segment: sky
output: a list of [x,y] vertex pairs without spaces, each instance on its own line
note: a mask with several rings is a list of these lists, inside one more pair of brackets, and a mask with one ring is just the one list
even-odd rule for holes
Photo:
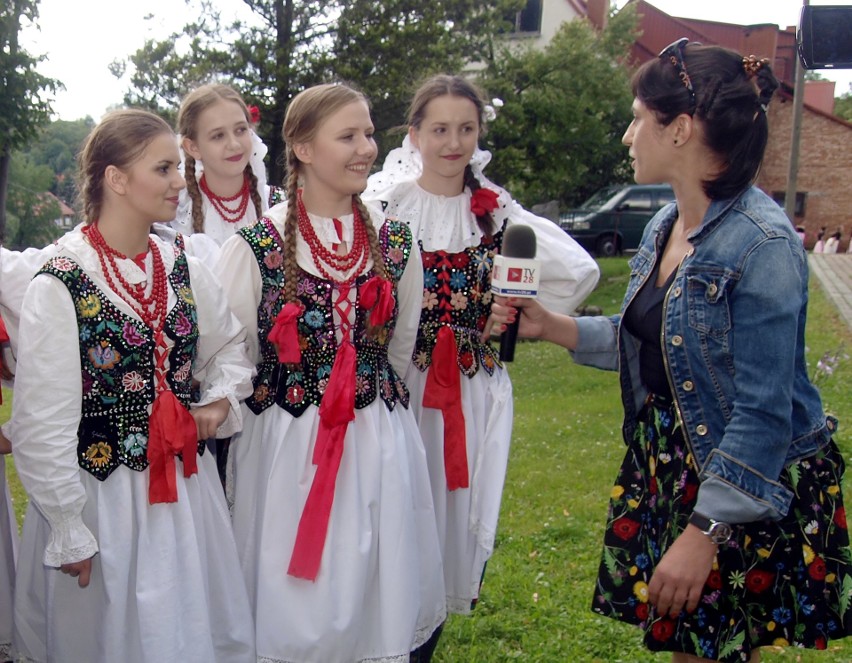
[[[64,82],[66,90],[56,94],[53,107],[60,120],[75,120],[90,116],[97,121],[112,106],[121,104],[123,96],[129,85],[127,75],[119,81],[107,69],[112,60],[124,59],[141,47],[147,38],[161,39],[180,29],[191,15],[185,3],[179,0],[39,0],[39,31],[29,30],[23,35],[22,45],[32,55],[46,55],[46,60],[38,66],[40,73]],[[741,24],[774,23],[784,27],[797,24],[802,0],[647,0],[670,15]],[[821,70],[820,74],[837,82],[836,96],[849,91],[852,83],[852,70]],[[225,16],[234,16],[244,6],[241,0],[214,0]],[[812,0],[811,4],[851,4],[842,0]],[[614,6],[621,7],[627,0],[612,0]]]

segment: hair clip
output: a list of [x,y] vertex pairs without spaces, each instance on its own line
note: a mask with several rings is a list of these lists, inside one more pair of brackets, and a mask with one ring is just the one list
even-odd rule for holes
[[754,54],[742,58],[743,68],[748,78],[753,78],[763,66],[769,64],[770,60],[767,58],[757,58]]

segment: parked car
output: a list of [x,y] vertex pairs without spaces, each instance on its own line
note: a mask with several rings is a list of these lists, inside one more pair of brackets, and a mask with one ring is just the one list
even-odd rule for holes
[[639,185],[633,184],[608,186],[598,191],[578,208],[560,213],[558,224],[585,248],[599,256],[612,256],[637,249],[646,224],[660,208],[675,198],[670,185]]

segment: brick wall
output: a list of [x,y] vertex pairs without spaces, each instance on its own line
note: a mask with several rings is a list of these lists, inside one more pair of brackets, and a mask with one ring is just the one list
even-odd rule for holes
[[[797,184],[797,191],[806,193],[804,216],[796,217],[795,224],[805,226],[807,234],[806,245],[810,248],[815,241],[817,233],[821,227],[826,226],[826,237],[839,228],[842,232],[840,250],[845,252],[852,229],[852,137],[852,125],[831,119],[806,107],[803,111]],[[757,184],[769,194],[786,190],[794,102],[789,97],[778,95],[769,106],[770,137],[762,169]]]

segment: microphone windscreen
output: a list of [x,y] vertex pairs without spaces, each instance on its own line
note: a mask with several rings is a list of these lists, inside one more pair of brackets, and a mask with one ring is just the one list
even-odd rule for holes
[[501,253],[504,257],[527,259],[534,259],[536,256],[536,237],[534,231],[529,225],[519,224],[515,224],[507,227],[504,233]]

